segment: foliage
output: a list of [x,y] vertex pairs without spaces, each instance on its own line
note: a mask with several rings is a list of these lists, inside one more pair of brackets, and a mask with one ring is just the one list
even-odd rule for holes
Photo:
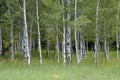
[[[75,0],[71,0],[70,7],[70,11],[71,17],[70,21],[67,21],[66,17],[67,15],[67,13],[66,13],[68,9],[67,10],[66,5],[67,7],[66,0],[63,8],[61,0],[39,0],[39,12],[41,37],[42,48],[45,48],[46,46],[46,33],[48,32],[50,36],[50,44],[55,44],[55,38],[54,40],[55,34],[54,35],[56,23],[57,24],[59,25],[59,30],[62,31],[62,25],[64,24],[62,19],[63,17],[62,15],[64,11],[65,19],[65,25],[70,24],[72,28],[72,32],[71,35],[72,41],[74,41],[74,32],[75,24],[77,24],[77,31],[79,31],[80,33],[81,27],[82,26],[84,26],[84,29],[83,29],[85,41],[91,42],[90,43],[95,41],[95,26],[96,20],[95,22],[96,14],[96,0],[76,0],[78,1],[77,10],[77,17],[76,21],[74,18],[75,14],[74,15]],[[20,27],[24,25],[23,20],[23,11],[22,9],[23,5],[22,0],[0,0],[0,26],[2,29],[3,39],[3,43],[7,49],[8,46],[9,48],[9,40],[10,22],[10,17],[7,12],[7,8],[6,1],[8,1],[11,12],[11,18],[13,22],[14,40],[14,44],[18,43],[19,41],[19,35]],[[116,41],[116,19],[118,7],[118,1],[116,0],[107,0],[105,4],[105,1],[103,0],[100,1],[99,14],[99,35],[100,41],[102,44],[105,36],[103,35],[106,30],[107,30],[107,41],[113,48]],[[30,34],[31,24],[32,26],[32,40],[37,40],[37,36],[36,9],[36,2],[32,0],[26,0],[27,14],[28,32],[30,36]],[[59,38],[61,38],[61,35],[59,35]],[[119,20],[119,24],[120,26],[120,22]],[[24,30],[23,28],[22,30]],[[75,43],[71,43],[73,44]],[[61,42],[61,39],[60,40]]]

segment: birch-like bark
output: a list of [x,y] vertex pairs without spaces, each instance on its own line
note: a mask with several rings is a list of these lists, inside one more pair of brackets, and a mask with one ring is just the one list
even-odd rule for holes
[[[104,54],[106,58],[106,61],[108,61],[108,54],[107,50],[108,52],[107,47],[107,26],[106,28],[103,21],[103,26],[105,27],[104,30],[104,46],[103,59],[103,63],[104,61]],[[107,0],[104,0],[104,3],[103,8],[105,8],[105,5]],[[103,12],[104,14],[104,9]]]
[[8,13],[8,14],[10,17],[10,23],[11,27],[10,30],[10,59],[13,60],[14,60],[14,56],[13,47],[13,22],[11,17],[11,13],[8,2],[7,0]]
[[83,37],[83,52],[84,60],[86,58],[87,54],[86,55],[86,50],[85,41]]
[[119,16],[120,4],[120,0],[119,0],[118,4],[118,8],[117,19],[117,20],[116,33],[116,42],[117,54],[117,60],[119,60]]
[[59,47],[58,34],[58,24],[56,24],[56,39],[55,52],[55,57],[57,57],[58,58],[58,62],[59,64]]
[[30,63],[30,55],[29,50],[28,39],[27,26],[26,12],[26,0],[23,0],[23,9],[24,23],[24,54],[25,60],[26,60],[29,65]]
[[[71,31],[70,24],[67,24],[66,33],[66,48],[67,58],[67,62],[70,63],[71,63]],[[70,13],[70,2],[72,1],[68,0],[67,1],[67,9],[68,9],[67,13],[67,17],[68,23],[70,20],[70,16],[71,18]]]
[[108,49],[106,35],[107,37],[106,33],[106,29],[104,35],[104,51],[106,59],[107,63],[108,61]]
[[96,32],[95,45],[95,54],[94,55],[96,67],[98,64],[98,58],[99,46],[99,31],[98,18],[99,20],[98,16],[99,10],[99,6],[100,0],[97,0],[96,13],[96,27],[95,32]]
[[75,33],[74,31],[75,39],[75,44],[76,54],[78,66],[80,63],[80,57],[78,47],[77,32],[76,28],[77,26],[76,22],[77,16],[77,0],[75,0]]
[[83,54],[83,30],[82,32],[83,28],[84,27],[81,27],[80,38],[80,62],[82,60]]
[[[63,63],[65,67],[66,61],[66,56],[65,43],[65,31],[66,33],[65,28],[65,12],[63,10],[63,28],[62,41],[62,49],[63,59]],[[64,0],[62,0],[62,6],[64,10]]]
[[110,52],[109,48],[109,44],[108,42],[107,47],[108,57],[109,59],[109,50]]
[[2,31],[0,26],[0,57],[2,54]]
[[39,22],[38,9],[38,0],[36,0],[36,12],[37,20],[38,32],[38,41],[39,53],[40,60],[40,64],[42,64],[42,58],[41,45],[40,32],[40,26]]

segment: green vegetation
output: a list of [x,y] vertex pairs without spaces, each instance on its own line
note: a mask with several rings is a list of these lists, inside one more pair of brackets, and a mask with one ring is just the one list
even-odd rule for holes
[[120,0],[0,0],[0,80],[118,80],[120,75],[120,61],[119,57],[120,51],[120,26],[119,28],[120,22]]
[[31,63],[30,65],[26,64],[22,56],[18,56],[16,53],[15,57],[16,57],[14,61],[12,61],[7,58],[5,58],[9,55],[5,55],[7,56],[3,58],[5,59],[1,59],[0,64],[0,80],[118,80],[120,77],[120,65],[119,61],[117,64],[116,59],[115,52],[111,52],[110,55],[109,62],[104,61],[104,64],[101,63],[101,59],[102,60],[99,56],[99,65],[96,69],[92,56],[92,53],[89,53],[87,58],[82,61],[80,66],[77,66],[76,57],[77,56],[73,55],[74,59],[73,58],[72,64],[69,64],[64,67],[63,68],[62,60],[60,64],[57,63],[57,59],[56,62],[52,57],[52,52],[50,58],[51,59],[46,59],[44,54],[43,60],[43,64],[41,66],[39,63],[39,57],[33,55],[31,59]]

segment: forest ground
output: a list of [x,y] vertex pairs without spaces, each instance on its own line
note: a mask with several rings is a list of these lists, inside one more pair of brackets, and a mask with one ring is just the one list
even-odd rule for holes
[[[25,63],[23,56],[19,56],[18,54],[15,54],[15,60],[13,61],[10,60],[8,54],[7,54],[1,59],[0,60],[0,80],[119,80],[120,78],[120,61],[118,62],[116,61],[116,57],[115,52],[111,52],[109,58],[109,62],[106,62],[105,59],[103,64],[102,62],[101,55],[99,58],[99,63],[97,68],[95,65],[93,59],[93,55],[90,51],[87,57],[87,58],[82,61],[80,66],[78,66],[76,62],[76,57],[74,53],[73,58],[73,60],[71,64],[67,64],[64,68],[62,62],[58,64],[56,59],[56,62],[53,57],[49,57],[51,58],[47,59],[44,54],[43,59],[43,63],[41,66],[39,63],[39,55],[36,53],[33,54],[31,58],[31,64],[29,65],[26,64],[28,63]],[[52,55],[53,55],[53,52],[49,53]]]

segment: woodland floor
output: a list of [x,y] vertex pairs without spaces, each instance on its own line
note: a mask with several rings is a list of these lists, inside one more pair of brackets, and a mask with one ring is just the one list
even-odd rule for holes
[[0,80],[119,80],[120,78],[120,61],[118,62],[116,61],[115,52],[111,52],[109,58],[109,62],[104,61],[104,63],[102,63],[102,60],[100,56],[99,59],[99,63],[97,69],[94,63],[93,58],[91,53],[88,54],[88,58],[83,60],[81,63],[82,64],[78,67],[76,63],[76,58],[74,54],[73,56],[73,60],[71,64],[67,64],[64,68],[62,62],[58,64],[57,61],[54,60],[53,57],[50,57],[50,59],[43,57],[43,63],[41,66],[39,63],[39,57],[38,57],[34,55],[33,56],[31,59],[31,64],[29,65],[26,64],[22,56],[15,55],[15,59],[14,61],[10,61],[8,55],[6,56],[2,59],[0,59]]

